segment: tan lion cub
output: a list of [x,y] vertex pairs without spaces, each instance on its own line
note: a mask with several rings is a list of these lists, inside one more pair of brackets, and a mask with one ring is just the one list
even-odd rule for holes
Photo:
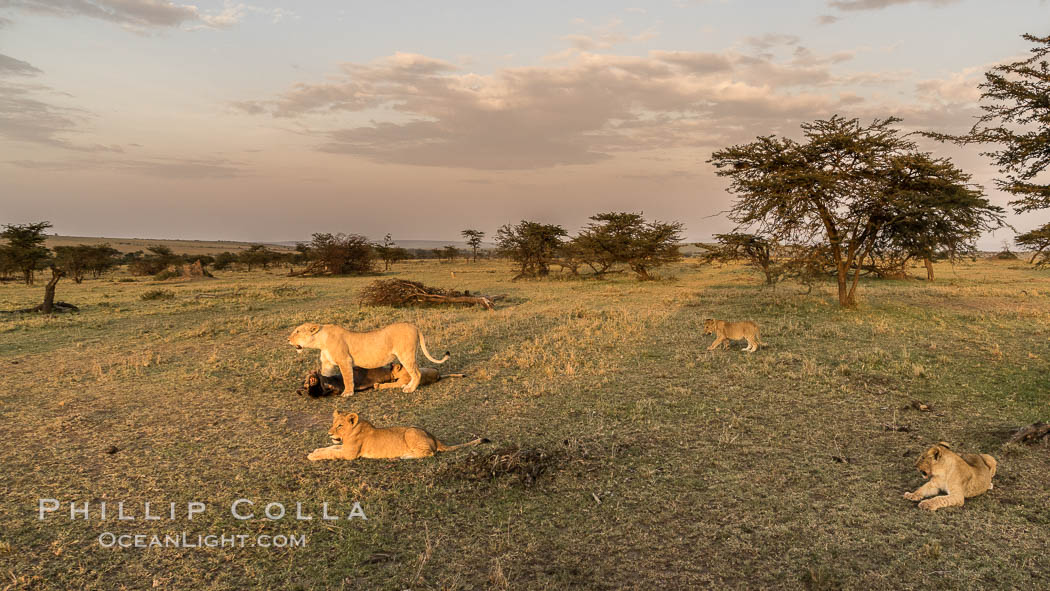
[[308,455],[308,460],[341,459],[352,460],[359,457],[377,459],[414,459],[432,456],[437,452],[443,452],[487,442],[488,440],[480,438],[461,444],[450,446],[445,445],[423,429],[412,427],[399,427],[377,428],[367,421],[362,419],[355,413],[341,413],[334,409],[333,414],[333,424],[328,432],[335,445],[316,449]]
[[[996,471],[997,461],[989,454],[956,454],[950,449],[948,444],[942,441],[926,450],[916,462],[917,469],[928,481],[915,491],[903,495],[907,500],[921,501],[918,506],[922,509],[932,511],[951,506],[962,506],[965,498],[977,496],[993,488],[992,479]],[[934,496],[941,492],[946,495]]]
[[703,335],[716,334],[716,339],[706,350],[711,351],[722,345],[728,350],[730,340],[746,340],[748,344],[742,351],[752,352],[757,350],[759,345],[765,345],[760,339],[758,325],[750,321],[734,322],[712,319],[705,319]]

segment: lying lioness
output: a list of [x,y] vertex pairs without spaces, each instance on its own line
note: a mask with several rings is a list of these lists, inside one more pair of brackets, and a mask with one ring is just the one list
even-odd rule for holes
[[[297,395],[307,395],[311,397],[319,397],[333,395],[341,395],[345,389],[345,384],[340,374],[326,376],[319,369],[308,372],[305,377],[303,386],[296,390]],[[393,373],[393,369],[389,364],[379,368],[365,369],[354,366],[354,385],[355,391],[361,391],[373,388],[396,379]],[[406,378],[405,383],[409,382]]]
[[414,459],[432,456],[437,452],[443,452],[488,442],[488,440],[480,438],[462,444],[447,446],[423,429],[412,427],[399,427],[377,428],[367,421],[362,419],[355,413],[341,413],[337,409],[333,413],[333,424],[328,432],[335,445],[316,449],[308,455],[308,460],[339,459],[353,460],[359,457],[377,459]]
[[[321,325],[313,323],[304,323],[295,329],[289,337],[289,343],[301,352],[303,348],[319,349],[323,374],[332,375],[334,366],[338,366],[345,382],[347,376],[353,376],[352,369],[355,365],[362,368],[378,368],[396,361],[403,365],[410,376],[410,382],[403,387],[404,393],[411,393],[418,387],[421,377],[416,360],[416,347],[420,347],[427,359],[440,365],[450,358],[448,351],[441,360],[434,359],[427,350],[424,337],[414,325],[407,323],[396,323],[375,331],[361,333],[348,331],[335,325]],[[344,390],[343,396],[353,395],[354,386]]]
[[[907,500],[921,501],[918,506],[922,509],[932,511],[951,506],[963,506],[965,498],[977,496],[993,488],[991,480],[996,471],[997,463],[993,457],[987,454],[956,454],[950,449],[948,444],[942,441],[926,450],[916,462],[917,469],[928,481],[915,491],[903,495]],[[934,496],[941,492],[946,495]]]
[[751,321],[733,322],[711,319],[705,319],[703,335],[716,334],[716,340],[706,349],[710,351],[716,349],[719,345],[723,345],[725,349],[729,349],[729,340],[742,340],[748,341],[748,346],[742,349],[743,351],[752,352],[757,350],[759,345],[764,345],[759,336],[759,328],[757,324]]
[[[386,389],[404,386],[410,382],[411,376],[400,363],[394,363],[391,372],[393,381],[381,382],[375,384],[374,389]],[[419,386],[424,386],[432,384],[446,378],[459,377],[465,377],[466,374],[439,374],[438,370],[434,368],[423,367],[419,368],[421,377]]]

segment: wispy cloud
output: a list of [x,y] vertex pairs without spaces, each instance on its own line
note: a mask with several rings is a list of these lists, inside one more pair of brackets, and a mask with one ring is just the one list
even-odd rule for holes
[[45,145],[81,152],[123,151],[120,147],[76,142],[69,139],[70,135],[79,133],[84,122],[92,116],[88,111],[60,106],[52,101],[52,97],[58,93],[46,86],[36,83],[11,80],[37,76],[43,72],[27,62],[0,54],[0,137],[13,141]]
[[1,54],[0,55],[0,76],[11,75],[33,76],[42,72],[27,62],[23,61]]
[[[343,64],[339,73],[319,83],[300,82],[276,98],[233,103],[233,108],[252,115],[267,114],[279,118],[294,118],[319,139],[319,151],[355,155],[380,162],[485,169],[528,169],[599,162],[618,152],[717,144],[748,129],[824,114],[864,101],[850,92],[814,92],[811,88],[843,81],[832,72],[832,66],[852,58],[851,51],[822,56],[798,45],[797,37],[769,36],[748,41],[751,47],[789,46],[786,56],[748,55],[732,51],[718,53],[653,51],[643,57],[577,52],[553,65],[502,69],[488,76],[465,72],[455,64],[421,55],[399,53],[376,62]],[[394,113],[389,118],[358,125],[338,124],[366,111]]]
[[204,12],[194,5],[177,3],[164,0],[0,0],[0,8],[8,8],[29,13],[68,18],[79,17],[99,19],[115,23],[132,30],[187,26],[191,28],[228,28],[240,22],[249,7],[242,3],[226,2],[219,12]]
[[243,163],[222,158],[208,159],[180,158],[126,159],[75,159],[55,161],[18,160],[8,161],[8,164],[27,169],[54,171],[56,172],[90,170],[108,170],[125,171],[152,177],[173,180],[224,179],[240,177],[247,175],[247,166]]
[[960,0],[832,0],[828,2],[829,6],[845,11],[879,10],[898,5],[913,4],[926,4],[936,6],[942,6],[956,3]]

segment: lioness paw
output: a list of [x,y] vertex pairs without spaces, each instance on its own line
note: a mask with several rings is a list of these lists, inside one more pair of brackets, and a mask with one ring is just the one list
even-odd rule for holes
[[918,506],[921,509],[933,512],[940,508],[941,508],[940,503],[936,502],[936,499],[928,499],[919,503]]
[[313,461],[317,461],[323,459],[322,455],[320,451],[321,450],[316,450],[308,454],[308,460]]

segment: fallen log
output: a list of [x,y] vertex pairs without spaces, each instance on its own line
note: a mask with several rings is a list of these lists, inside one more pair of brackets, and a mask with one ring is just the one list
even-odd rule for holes
[[381,305],[397,307],[411,305],[441,304],[462,305],[477,305],[489,310],[494,310],[493,301],[500,298],[473,294],[468,291],[462,292],[426,286],[421,283],[402,279],[388,279],[375,281],[366,286],[359,297],[360,302],[367,305]]
[[1045,423],[1040,421],[1019,429],[1007,440],[1006,444],[1016,444],[1020,443],[1033,444],[1041,439],[1046,440],[1050,440],[1050,423]]

